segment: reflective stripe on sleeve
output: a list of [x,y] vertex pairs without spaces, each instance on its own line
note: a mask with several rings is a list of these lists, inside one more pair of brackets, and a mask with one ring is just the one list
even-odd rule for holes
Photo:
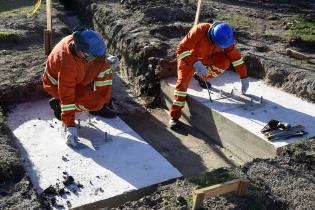
[[240,65],[244,63],[242,58],[233,62],[232,63],[233,67],[239,66]]
[[75,104],[61,104],[61,108],[62,112],[67,111],[77,110],[76,109],[76,108]]
[[112,73],[112,69],[110,67],[110,69],[103,71],[98,74],[97,78],[102,78],[106,76],[107,75]]
[[57,86],[58,85],[58,81],[48,73],[47,69],[45,72],[47,74],[48,78],[52,84]]
[[186,57],[191,55],[191,52],[189,51],[185,51],[180,54],[179,55],[179,59],[181,59],[181,60]]
[[213,71],[208,72],[213,76],[211,77],[217,77],[218,75]]
[[95,81],[94,83],[95,87],[109,86],[112,85],[112,80],[106,80],[104,81]]
[[187,92],[175,90],[174,95],[185,97],[187,96]]
[[219,71],[221,73],[222,73],[226,70],[222,69],[218,68],[219,67],[212,66],[213,69]]
[[184,107],[185,103],[186,102],[178,101],[174,100],[173,103],[175,105],[182,107]]
[[77,108],[77,109],[81,111],[86,112],[91,111],[87,109],[82,105],[78,105]]

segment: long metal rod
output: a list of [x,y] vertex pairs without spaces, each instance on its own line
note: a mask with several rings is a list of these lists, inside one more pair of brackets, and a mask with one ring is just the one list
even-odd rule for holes
[[209,88],[206,80],[204,81],[208,92],[210,102],[212,102],[211,93],[210,89]]
[[[202,0],[198,0],[197,7],[196,15],[195,17],[194,26],[198,24],[200,15],[201,8],[202,2]],[[210,102],[212,102],[211,93],[211,92],[209,88],[206,80],[204,81],[207,88],[208,93]]]

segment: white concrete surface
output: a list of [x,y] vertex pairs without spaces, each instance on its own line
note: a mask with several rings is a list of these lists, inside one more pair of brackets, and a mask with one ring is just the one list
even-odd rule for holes
[[[277,88],[266,85],[260,80],[250,78],[250,85],[246,96],[242,95],[240,89],[241,86],[239,76],[235,72],[227,71],[216,78],[211,79],[210,81],[212,85],[211,94],[213,101],[212,103],[210,102],[207,90],[200,88],[196,80],[192,79],[190,86],[188,90],[188,94],[213,110],[219,112],[224,116],[253,133],[254,134],[272,144],[277,148],[299,140],[309,138],[307,137],[315,136],[315,104],[303,100],[291,94],[289,94]],[[277,140],[272,142],[268,141],[260,131],[271,119],[275,119],[285,121],[293,125],[301,124],[305,126],[305,130],[309,133],[301,137],[296,137],[286,140]],[[176,77],[171,77],[166,79],[166,81],[170,86],[175,87],[176,81]],[[260,102],[261,96],[264,98],[261,104]],[[233,95],[230,94],[233,88]],[[222,90],[222,95],[220,94],[220,90]],[[254,101],[251,103],[251,98]]]
[[[31,103],[19,104],[9,116],[8,121],[9,125],[17,139],[20,146],[23,152],[22,156],[25,160],[26,168],[37,191],[40,192],[48,186],[63,182],[63,172],[65,171],[77,181],[84,185],[84,188],[75,193],[69,195],[58,199],[58,203],[65,204],[66,200],[70,200],[72,207],[76,207],[113,197],[128,192],[175,178],[181,176],[181,173],[175,168],[118,117],[111,119],[106,119],[92,116],[90,124],[87,113],[78,113],[76,118],[81,120],[81,127],[78,131],[81,144],[78,149],[73,149],[65,145],[62,123],[53,118],[52,113],[46,100]],[[112,136],[112,140],[104,141],[105,131]]]

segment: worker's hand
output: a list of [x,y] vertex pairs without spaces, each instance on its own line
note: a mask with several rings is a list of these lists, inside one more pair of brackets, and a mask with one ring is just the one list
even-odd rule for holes
[[207,78],[205,77],[201,77],[198,75],[196,74],[198,73],[194,73],[194,74],[193,78],[197,80],[200,87],[204,89],[211,88],[211,83],[207,81]]
[[198,61],[194,63],[193,66],[198,76],[202,76],[206,77],[208,73],[207,69],[205,65],[203,65],[201,61]]
[[246,78],[242,78],[241,81],[241,88],[242,94],[245,94],[247,92],[249,85],[249,81],[247,76]]
[[77,128],[75,127],[67,127],[66,130],[66,136],[65,134],[66,139],[66,143],[68,146],[77,147],[78,143]]
[[114,55],[107,54],[105,58],[106,63],[111,64],[111,69],[114,71],[118,68],[119,64],[119,60],[117,56],[112,56]]

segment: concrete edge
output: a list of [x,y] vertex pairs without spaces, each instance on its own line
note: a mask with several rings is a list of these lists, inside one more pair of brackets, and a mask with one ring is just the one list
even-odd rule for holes
[[78,210],[83,210],[98,209],[107,207],[108,208],[113,208],[123,204],[129,201],[135,201],[146,195],[147,195],[151,194],[157,190],[160,185],[164,185],[169,184],[174,182],[178,179],[182,178],[183,177],[178,177],[166,181],[149,186],[136,190],[131,191],[120,195],[103,200],[77,207],[71,209]]

